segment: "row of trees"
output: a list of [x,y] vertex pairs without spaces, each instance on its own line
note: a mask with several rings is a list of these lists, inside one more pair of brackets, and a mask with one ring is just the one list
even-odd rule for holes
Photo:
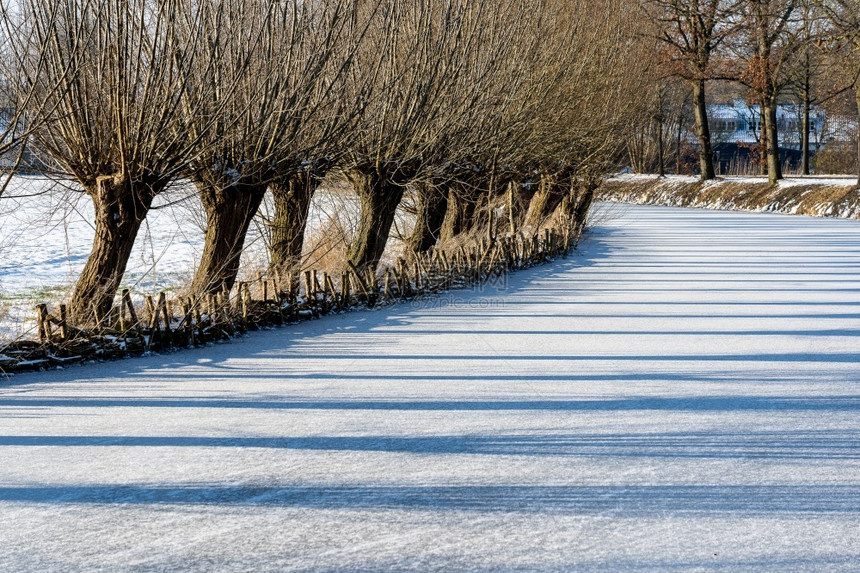
[[248,227],[267,192],[273,196],[271,272],[297,273],[311,198],[322,179],[335,170],[345,176],[361,200],[360,224],[348,250],[349,263],[360,270],[377,268],[398,206],[407,191],[415,194],[419,211],[409,247],[420,252],[443,240],[491,225],[499,204],[505,205],[511,231],[523,225],[536,229],[551,216],[582,223],[599,178],[612,167],[643,76],[638,57],[639,40],[627,23],[633,0],[230,0],[19,0],[2,5],[3,90],[18,115],[4,138],[10,149],[25,137],[60,177],[71,177],[93,201],[95,236],[91,254],[73,292],[70,310],[80,323],[109,313],[137,234],[155,198],[179,178],[194,184],[206,214],[205,247],[190,289],[196,296],[233,288]]
[[[657,87],[654,96],[641,112],[645,122],[662,120],[666,114],[663,96],[668,79],[675,78],[686,86],[694,122],[700,161],[699,171],[703,180],[715,178],[711,132],[708,119],[706,87],[715,81],[732,81],[751,103],[761,108],[760,139],[769,179],[774,183],[782,177],[778,140],[777,105],[786,100],[797,102],[802,111],[802,141],[803,171],[808,175],[810,168],[810,114],[813,106],[824,103],[853,90],[858,109],[860,108],[860,4],[852,0],[643,0],[642,5],[651,28],[644,35],[652,38],[650,76]],[[684,113],[683,106],[676,106],[676,116]]]

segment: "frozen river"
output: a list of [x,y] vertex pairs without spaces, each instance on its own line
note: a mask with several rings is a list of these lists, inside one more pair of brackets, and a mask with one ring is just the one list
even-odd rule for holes
[[663,208],[603,205],[593,232],[574,257],[517,274],[501,285],[255,333],[228,345],[18,377],[0,386],[0,571],[296,570],[389,570],[616,571],[620,570],[857,571],[860,548],[860,222]]

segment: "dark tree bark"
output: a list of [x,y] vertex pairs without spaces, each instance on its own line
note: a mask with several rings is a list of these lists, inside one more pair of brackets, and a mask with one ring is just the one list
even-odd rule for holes
[[115,295],[121,282],[140,227],[150,208],[154,197],[167,186],[163,183],[118,181],[112,177],[102,177],[87,191],[93,202],[95,214],[95,235],[90,256],[77,282],[70,305],[70,312],[76,321],[86,323],[93,319],[103,320],[110,313]]
[[763,110],[764,128],[767,135],[767,160],[768,176],[770,184],[775,184],[783,178],[778,141],[777,106],[775,97],[767,97],[765,103],[765,109]]
[[440,241],[445,242],[449,241],[464,231],[466,226],[466,222],[470,217],[469,203],[465,198],[457,189],[451,188],[448,192],[447,205],[441,230]]
[[748,21],[747,26],[749,37],[754,45],[755,51],[748,63],[748,68],[745,73],[745,81],[758,96],[762,104],[762,112],[763,132],[767,138],[766,153],[767,176],[771,184],[775,184],[783,178],[779,150],[777,115],[777,99],[781,90],[786,86],[788,81],[785,75],[784,66],[788,61],[796,56],[794,35],[787,32],[793,15],[800,6],[796,0],[760,0],[750,3],[747,15]]
[[412,233],[407,240],[407,247],[414,252],[420,253],[425,252],[435,245],[441,236],[441,232],[448,206],[448,193],[432,184],[427,184],[420,187],[417,193],[418,202],[415,225]]
[[589,185],[582,190],[577,198],[576,205],[573,216],[574,221],[578,229],[583,228],[586,222],[588,214],[593,203],[596,193],[596,186]]
[[682,169],[682,155],[683,133],[684,122],[682,113],[680,117],[679,117],[676,135],[675,162],[675,175],[681,175]]
[[240,182],[232,185],[222,186],[206,182],[199,182],[198,190],[207,218],[207,223],[201,260],[191,286],[191,292],[198,296],[232,289],[236,279],[247,232],[253,218],[257,212],[266,192],[266,184],[249,184]]
[[[860,130],[858,130],[857,149],[857,158],[858,180],[857,185],[860,189]],[[855,89],[855,94],[858,110],[860,110],[860,84],[859,82]]]
[[811,75],[810,68],[810,56],[808,52],[805,55],[805,64],[803,72],[801,91],[802,105],[801,146],[801,169],[803,175],[810,175],[811,171],[811,119],[812,97]]
[[759,136],[759,140],[757,148],[760,173],[763,176],[767,176],[768,172],[767,153],[769,136],[765,119],[765,115],[766,105],[763,99],[759,99],[759,124],[758,128]]
[[665,167],[664,132],[664,117],[662,111],[662,101],[661,104],[661,113],[657,119],[658,129],[658,175],[660,178],[664,178],[666,174]]
[[530,227],[534,230],[538,228],[544,221],[554,213],[568,193],[563,190],[556,177],[547,174],[541,175],[540,184],[537,191],[532,197],[529,203],[529,207],[524,222],[525,226]]
[[692,82],[695,113],[695,123],[700,149],[700,176],[702,181],[711,180],[716,177],[713,160],[713,154],[709,124],[707,112],[707,106],[705,92],[705,80],[700,79]]
[[300,270],[304,240],[312,198],[319,184],[320,179],[308,172],[303,172],[282,180],[274,182],[269,186],[274,199],[275,213],[271,224],[272,240],[269,271],[273,274],[288,274],[295,276]]
[[801,167],[803,175],[810,175],[811,171],[810,166],[810,158],[811,154],[810,149],[811,118],[811,106],[809,94],[809,87],[807,83],[804,91],[802,117],[802,163]]
[[404,194],[406,182],[399,182],[390,177],[382,176],[374,169],[350,169],[346,175],[360,199],[360,212],[359,226],[347,254],[348,261],[359,270],[370,269],[375,270],[384,251],[394,221],[396,210]]

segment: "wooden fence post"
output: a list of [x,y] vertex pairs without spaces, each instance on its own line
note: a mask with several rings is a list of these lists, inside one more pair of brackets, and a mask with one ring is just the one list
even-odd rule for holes
[[351,302],[350,283],[349,272],[347,271],[342,273],[341,282],[341,308],[346,308],[350,306]]
[[47,312],[45,304],[40,304],[36,306],[37,314],[37,325],[38,329],[39,341],[41,344],[45,344],[48,340],[47,331],[46,318]]
[[67,311],[67,307],[64,303],[60,305],[61,323],[60,327],[61,329],[61,336],[64,342],[70,341],[70,330],[68,322]]

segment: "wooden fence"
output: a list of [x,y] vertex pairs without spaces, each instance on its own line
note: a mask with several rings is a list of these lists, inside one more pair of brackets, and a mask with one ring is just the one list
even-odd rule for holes
[[53,314],[45,303],[37,307],[38,340],[19,340],[0,348],[0,371],[8,373],[47,369],[88,361],[114,359],[157,351],[197,346],[216,341],[229,339],[248,330],[293,323],[357,307],[370,307],[459,288],[467,288],[514,270],[530,267],[568,254],[579,238],[578,231],[547,229],[543,233],[491,239],[486,238],[455,250],[433,249],[426,253],[399,259],[396,266],[383,268],[376,272],[361,272],[354,267],[337,277],[314,269],[286,278],[260,276],[253,282],[239,282],[232,291],[207,296],[200,300],[185,298],[169,299],[165,293],[144,297],[144,306],[136,308],[129,290],[123,290],[111,316],[96,320],[96,325],[83,329],[70,323],[64,304]]

